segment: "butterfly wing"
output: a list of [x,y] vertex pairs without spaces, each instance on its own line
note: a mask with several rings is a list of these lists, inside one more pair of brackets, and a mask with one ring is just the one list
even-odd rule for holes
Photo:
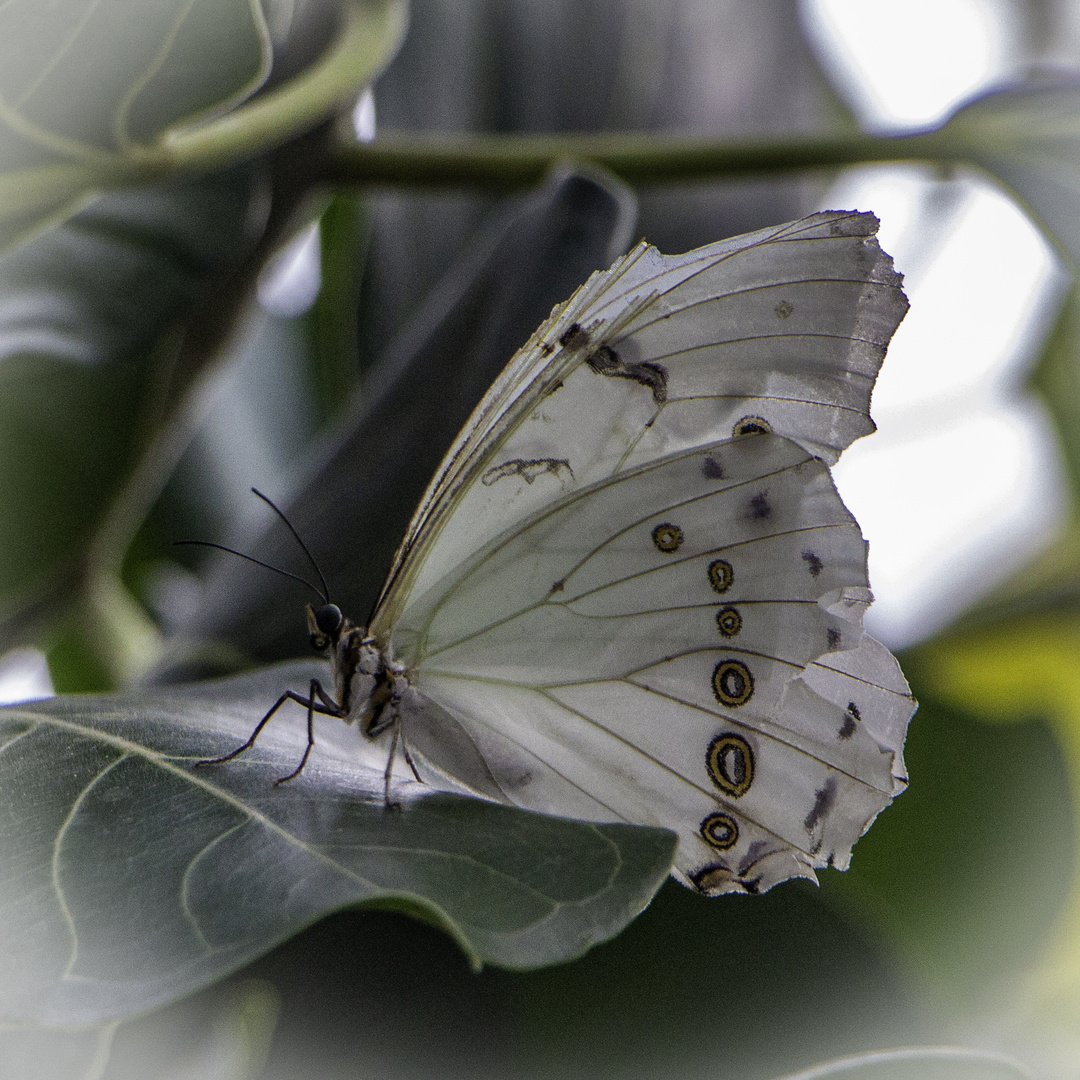
[[409,602],[497,534],[557,497],[666,454],[732,436],[735,429],[768,430],[790,437],[830,464],[853,439],[874,430],[869,417],[870,394],[890,337],[907,309],[900,278],[874,238],[878,221],[869,213],[825,212],[788,224],[712,244],[683,255],[665,256],[642,243],[604,272],[596,273],[539,328],[497,379],[447,454],[412,519],[370,627],[385,638]]
[[827,863],[845,866],[853,842],[905,783],[900,750],[913,703],[893,658],[861,631],[861,614],[868,602],[864,541],[833,487],[824,462],[869,429],[868,397],[887,342],[907,305],[889,261],[872,238],[876,223],[869,215],[825,214],[673,258],[642,247],[590,282],[545,324],[500,377],[449,455],[419,509],[372,627],[407,665],[418,696],[402,713],[406,740],[432,764],[479,791],[523,806],[569,816],[664,825],[680,833],[677,872],[706,892],[758,891]]

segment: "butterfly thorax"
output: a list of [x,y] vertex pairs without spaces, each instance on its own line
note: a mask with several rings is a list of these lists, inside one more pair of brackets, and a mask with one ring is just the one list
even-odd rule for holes
[[402,664],[390,657],[364,627],[358,626],[343,615],[335,605],[329,604],[316,609],[309,605],[307,610],[311,644],[317,651],[325,653],[330,661],[335,700],[340,708],[341,719],[350,724],[357,720],[365,734],[372,735],[379,733],[396,717],[398,705],[409,684]]

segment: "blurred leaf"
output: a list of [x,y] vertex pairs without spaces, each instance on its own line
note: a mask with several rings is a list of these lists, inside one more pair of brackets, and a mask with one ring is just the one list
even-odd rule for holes
[[[1080,494],[1080,282],[1074,281],[1062,305],[1052,333],[1047,340],[1032,381],[1041,394],[1054,419],[1071,482],[1072,491]],[[1078,188],[1077,212],[1080,212],[1080,188]]]
[[96,1027],[67,1029],[30,1026],[0,1029],[0,1080],[160,1080],[254,1080],[264,1066],[278,1011],[277,995],[268,984],[248,979],[230,987],[123,1023],[113,1021]]
[[1003,180],[1061,244],[1074,263],[1080,265],[1080,76],[1064,72],[1035,76],[1019,86],[996,90],[978,97],[957,112],[939,132],[944,146],[960,150]]
[[[911,785],[858,844],[850,871],[822,876],[824,894],[844,899],[865,921],[883,933],[902,959],[952,1004],[974,1000],[1005,977],[1023,971],[1050,944],[1054,927],[1069,904],[1074,877],[1076,835],[1069,772],[1072,764],[1055,743],[1054,733],[1037,720],[1048,714],[1043,701],[1033,695],[1024,707],[1012,709],[1001,699],[1001,716],[1013,722],[1005,726],[981,722],[970,715],[986,717],[969,695],[958,692],[948,652],[931,645],[902,661],[920,704],[904,747]],[[1004,666],[1014,671],[1012,648]]]
[[281,690],[327,674],[324,663],[300,663],[168,692],[55,698],[0,710],[0,788],[21,793],[2,808],[0,868],[0,1002],[6,1018],[73,1024],[112,1018],[167,1002],[223,976],[337,907],[361,903],[413,913],[449,931],[475,961],[525,968],[566,961],[616,933],[646,905],[669,871],[675,839],[668,831],[621,825],[595,825],[544,816],[398,782],[404,805],[398,812],[383,806],[381,757],[387,752],[338,722],[319,734],[319,749],[297,781],[276,788],[271,781],[291,771],[303,747],[302,723],[265,731],[256,750],[228,765],[193,772],[193,760],[226,752],[242,742]]
[[[730,137],[846,129],[852,124],[818,67],[800,28],[793,0],[682,0],[677,4],[638,0],[502,0],[464,4],[458,0],[426,0],[412,9],[408,36],[374,89],[379,130],[462,132],[676,131]],[[399,330],[475,233],[482,214],[491,209],[491,196],[469,191],[423,195],[399,191],[371,194],[373,257],[365,287],[371,308],[360,335],[364,355],[376,355]],[[822,175],[786,174],[743,180],[724,179],[648,187],[639,192],[641,234],[663,251],[678,252],[812,212],[828,181]],[[603,42],[603,62],[597,62],[597,42]]]
[[69,1030],[36,1026],[0,1027],[0,1080],[24,1080],[28,1077],[40,1077],[44,1080],[100,1080],[110,1057],[117,1022],[103,1025]]
[[83,0],[59,0],[53,4],[8,3],[0,10],[0,248],[51,220],[70,213],[100,188],[132,185],[185,169],[219,167],[283,142],[318,123],[363,84],[370,81],[393,54],[405,29],[404,0],[342,0],[340,30],[325,52],[292,80],[244,104],[266,79],[273,62],[273,48],[261,5],[245,0],[166,0],[149,6],[139,0],[87,5]]
[[[360,620],[365,619],[416,504],[446,449],[494,378],[555,304],[564,301],[595,269],[604,268],[629,240],[635,210],[631,195],[612,180],[567,172],[558,174],[533,195],[493,214],[469,251],[448,274],[370,372],[335,431],[318,450],[315,465],[288,506],[289,515],[325,573],[337,604]],[[181,622],[174,648],[181,663],[191,642],[220,641],[267,659],[308,653],[309,646],[295,585],[232,557],[214,561],[198,610]],[[245,551],[277,566],[296,565],[296,542],[279,521],[271,520],[259,541],[242,541]]]
[[1077,517],[1077,507],[1080,503],[1080,282],[1075,280],[1065,298],[1052,333],[1048,337],[1031,382],[1052,415],[1073,499],[1071,519],[1046,547],[963,616],[959,624],[959,629],[968,630],[1007,623],[1017,618],[1051,610],[1075,611],[1080,600],[1080,521]]
[[[998,845],[992,871],[1020,859],[1025,885],[1018,895],[1014,884],[998,886],[1011,892],[1017,922],[999,934],[1011,950],[1021,948],[1033,929],[1038,937],[1028,945],[1028,963],[1037,965],[1030,979],[1035,998],[1075,1022],[1080,1016],[1080,861],[1077,857],[1076,821],[1080,819],[1080,621],[1072,614],[1047,612],[1016,616],[985,627],[959,630],[917,651],[907,668],[929,684],[938,698],[1003,727],[987,729],[981,750],[984,791],[1006,809],[1006,819],[996,827],[1002,842],[1011,837],[1016,854]],[[1054,779],[1049,762],[1036,757],[1031,718],[1044,718],[1055,736],[1062,755],[1072,807],[1070,846],[1060,843],[1056,860],[1045,857],[1054,833],[1061,831],[1060,811],[1029,812],[1062,783]],[[1059,889],[1052,881],[1067,875],[1069,891],[1058,912],[1047,905],[1048,896]],[[987,749],[996,747],[995,775],[987,771]],[[972,823],[955,822],[961,836],[972,832]],[[961,759],[955,754],[949,762],[954,771]],[[1045,936],[1046,944],[1039,948],[1037,939]]]
[[924,991],[873,937],[844,919],[809,882],[788,882],[763,896],[705,898],[669,879],[646,910],[618,936],[568,963],[524,973],[489,967],[474,975],[449,939],[423,924],[387,912],[345,911],[320,922],[259,960],[243,974],[273,983],[282,995],[281,1021],[265,1080],[341,1080],[357,1073],[384,1078],[511,1077],[521,1080],[638,1080],[684,1076],[763,1080],[838,1054],[941,1038],[941,1024]]
[[196,310],[204,328],[221,316],[221,283],[250,254],[263,223],[251,213],[259,189],[251,170],[241,170],[189,184],[166,185],[107,196],[69,221],[0,258],[0,553],[0,647],[41,634],[43,627],[79,600],[90,546],[140,455],[158,431],[191,371],[182,370],[183,324]]

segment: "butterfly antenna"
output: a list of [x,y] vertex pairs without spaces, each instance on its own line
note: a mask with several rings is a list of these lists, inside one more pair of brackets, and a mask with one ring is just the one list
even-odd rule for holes
[[325,597],[325,593],[309,580],[293,573],[286,571],[253,557],[223,545],[211,542],[198,540],[181,540],[173,542],[173,546],[204,546],[230,553],[264,568],[302,583],[309,587],[318,595]]
[[251,488],[252,492],[270,506],[273,511],[279,516],[294,537],[319,577],[322,586],[321,593],[325,603],[330,604],[329,590],[327,583],[321,570],[307,546],[286,516],[274,502],[255,488]]

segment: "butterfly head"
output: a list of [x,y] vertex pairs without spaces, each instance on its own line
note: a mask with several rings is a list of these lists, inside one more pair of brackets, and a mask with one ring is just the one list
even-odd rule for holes
[[318,652],[323,652],[335,646],[339,640],[346,621],[339,607],[331,603],[326,603],[316,608],[311,604],[307,605],[307,617],[310,641],[313,649]]

